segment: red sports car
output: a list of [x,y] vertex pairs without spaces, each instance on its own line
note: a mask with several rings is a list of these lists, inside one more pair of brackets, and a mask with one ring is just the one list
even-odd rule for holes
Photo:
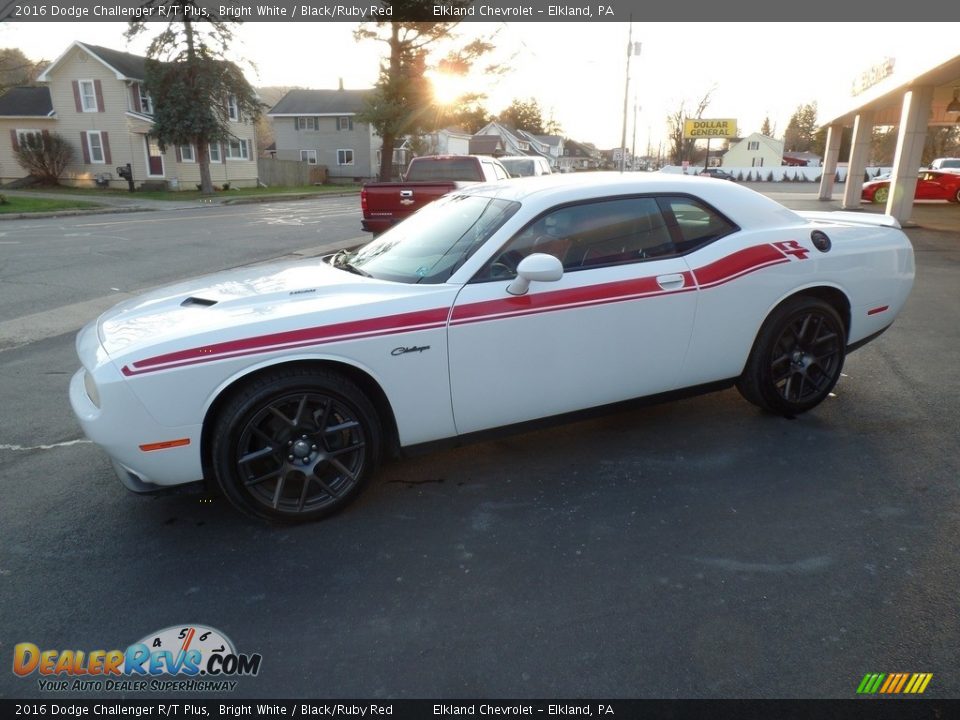
[[[960,173],[932,171],[919,172],[915,194],[915,200],[946,200],[952,202],[960,202]],[[889,195],[890,177],[864,183],[861,196],[863,200],[878,203],[885,203]]]

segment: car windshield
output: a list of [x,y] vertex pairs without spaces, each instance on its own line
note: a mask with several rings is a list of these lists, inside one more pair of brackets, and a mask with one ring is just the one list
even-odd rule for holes
[[427,284],[444,282],[521,206],[517,202],[472,195],[450,195],[428,205],[354,253],[339,253],[332,263],[337,267],[380,279],[406,283],[420,283]]

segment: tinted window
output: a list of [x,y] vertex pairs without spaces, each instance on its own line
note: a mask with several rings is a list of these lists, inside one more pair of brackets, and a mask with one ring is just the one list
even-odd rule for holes
[[560,259],[566,271],[570,271],[635,262],[672,255],[674,250],[669,231],[655,199],[644,197],[600,201],[556,208],[543,215],[515,236],[487,265],[477,276],[477,281],[514,276],[517,264],[526,256],[535,253],[548,253]]
[[443,283],[519,208],[519,203],[498,199],[492,199],[476,196],[453,196],[449,195],[428,205],[355,252],[340,254],[337,266],[355,269],[379,279],[410,283]]
[[736,231],[738,228],[714,210],[690,197],[665,197],[658,200],[669,222],[674,225],[680,237],[676,243],[676,251],[681,254],[686,253],[724,236]]

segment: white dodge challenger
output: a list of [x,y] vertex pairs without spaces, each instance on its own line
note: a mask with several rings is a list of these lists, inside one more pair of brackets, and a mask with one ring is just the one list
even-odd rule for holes
[[315,260],[238,269],[158,290],[114,307],[79,332],[76,346],[82,366],[70,383],[71,404],[87,436],[105,449],[125,486],[137,492],[153,492],[207,478],[240,510],[270,521],[309,521],[338,511],[357,495],[385,452],[641,398],[653,399],[736,386],[747,400],[773,413],[792,415],[809,410],[826,398],[841,374],[845,355],[889,328],[908,297],[915,276],[912,246],[892,217],[863,213],[798,213],[735,183],[670,175],[598,173],[548,176],[473,187],[437,201],[360,249]]

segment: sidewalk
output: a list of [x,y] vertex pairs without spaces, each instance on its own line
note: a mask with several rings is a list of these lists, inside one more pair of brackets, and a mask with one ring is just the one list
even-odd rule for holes
[[236,196],[225,192],[202,198],[196,198],[182,201],[176,200],[160,200],[145,198],[135,193],[131,193],[127,196],[113,194],[93,195],[84,195],[51,191],[14,190],[2,190],[3,195],[10,197],[43,198],[51,199],[81,201],[95,203],[100,207],[85,209],[68,209],[48,212],[1,214],[0,220],[85,215],[90,214],[192,209],[217,205],[230,205],[288,201],[301,199],[347,197],[359,195],[359,190],[345,192],[311,193],[295,192],[251,196],[245,195]]

